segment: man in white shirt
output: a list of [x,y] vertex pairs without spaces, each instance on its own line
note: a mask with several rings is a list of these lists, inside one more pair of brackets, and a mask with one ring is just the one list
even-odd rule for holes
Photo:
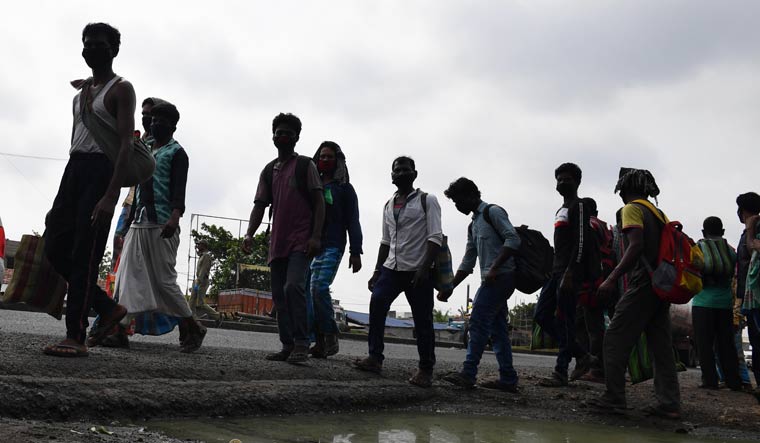
[[383,359],[385,319],[392,303],[401,292],[405,293],[412,311],[420,361],[418,370],[408,382],[421,387],[431,387],[433,368],[435,364],[433,318],[433,295],[434,287],[431,267],[443,241],[441,225],[441,210],[436,197],[413,187],[417,174],[413,158],[401,156],[393,160],[391,177],[398,190],[386,204],[383,213],[383,225],[382,238],[374,273],[367,285],[372,292],[370,304],[370,328],[368,338],[369,356],[354,363],[358,369],[373,372],[381,372]]

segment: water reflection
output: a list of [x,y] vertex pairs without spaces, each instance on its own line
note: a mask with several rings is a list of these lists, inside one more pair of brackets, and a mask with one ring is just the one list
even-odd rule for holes
[[397,413],[389,414],[372,413],[368,414],[351,414],[252,418],[215,420],[210,419],[163,422],[152,423],[150,427],[177,438],[202,440],[208,442],[228,442],[236,437],[243,443],[282,443],[286,442],[321,443],[502,443],[509,442],[542,443],[556,442],[575,443],[683,443],[716,442],[679,434],[602,426],[572,424],[498,417],[461,416],[440,414]]

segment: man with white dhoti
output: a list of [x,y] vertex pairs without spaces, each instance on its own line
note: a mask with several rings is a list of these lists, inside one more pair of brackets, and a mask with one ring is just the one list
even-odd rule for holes
[[[179,243],[179,220],[185,209],[185,192],[189,162],[186,152],[173,137],[180,114],[174,105],[167,103],[153,106],[151,132],[155,140],[153,145],[156,167],[153,177],[139,186],[136,193],[136,203],[133,207],[134,219],[127,234],[115,283],[115,295],[131,314],[120,324],[125,327],[133,317],[149,314],[160,314],[177,319],[180,327],[180,338],[181,352],[193,352],[201,346],[206,330],[193,319],[192,312],[177,282],[176,259]],[[126,342],[125,328],[120,328],[120,341]]]

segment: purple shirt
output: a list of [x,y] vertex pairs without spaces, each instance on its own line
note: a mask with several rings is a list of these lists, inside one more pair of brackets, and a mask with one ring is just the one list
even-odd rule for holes
[[[254,202],[263,203],[267,206],[272,203],[272,220],[268,262],[280,258],[287,258],[292,252],[306,252],[307,244],[312,232],[313,212],[311,204],[297,188],[295,173],[298,155],[295,153],[283,163],[275,162],[272,178],[272,188],[270,193],[269,186],[264,177],[264,170],[260,175],[259,182]],[[322,185],[316,165],[312,161],[307,168],[307,190],[322,190]],[[273,201],[269,201],[270,194]]]

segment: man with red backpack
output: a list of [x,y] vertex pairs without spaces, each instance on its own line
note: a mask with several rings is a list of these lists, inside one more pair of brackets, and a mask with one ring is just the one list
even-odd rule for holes
[[621,211],[621,227],[628,244],[620,261],[596,292],[601,299],[615,295],[618,280],[628,273],[628,290],[622,295],[615,308],[615,314],[604,336],[604,365],[607,391],[600,397],[592,401],[591,405],[606,412],[622,412],[627,408],[625,392],[625,374],[631,350],[643,331],[646,333],[648,345],[653,357],[655,394],[658,404],[645,410],[648,414],[672,419],[680,418],[680,391],[672,345],[670,321],[670,304],[659,297],[655,292],[650,270],[656,267],[660,253],[661,234],[668,221],[664,214],[649,201],[649,197],[657,197],[660,191],[651,173],[646,170],[621,168],[615,192],[619,192],[625,205]]

